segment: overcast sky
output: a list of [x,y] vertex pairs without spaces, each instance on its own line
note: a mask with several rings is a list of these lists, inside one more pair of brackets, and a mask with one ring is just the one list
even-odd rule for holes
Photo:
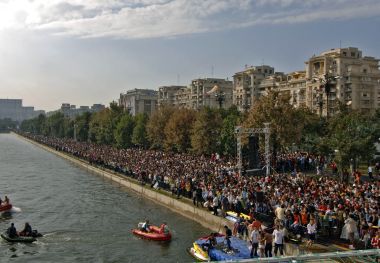
[[230,79],[234,73],[243,69],[245,65],[269,64],[279,71],[287,72],[304,69],[304,62],[311,56],[331,48],[354,46],[360,48],[364,55],[380,58],[380,0],[97,0],[0,0],[0,98],[23,98],[25,106],[34,106],[38,109],[51,110],[59,108],[63,102],[79,105],[105,104],[118,99],[120,92],[136,88],[156,89],[162,85],[186,85],[194,78],[211,76]]

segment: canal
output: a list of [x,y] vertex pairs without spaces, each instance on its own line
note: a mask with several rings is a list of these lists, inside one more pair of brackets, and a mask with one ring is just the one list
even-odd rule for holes
[[[185,251],[195,239],[210,232],[199,224],[176,214],[165,208],[145,199],[137,194],[94,174],[89,173],[50,153],[11,134],[0,134],[0,196],[8,195],[12,204],[16,207],[14,212],[9,216],[2,215],[0,219],[0,231],[5,231],[12,221],[20,231],[26,221],[46,235],[33,244],[10,244],[3,240],[0,241],[0,262],[159,262],[191,262],[195,260]],[[137,238],[131,234],[131,229],[145,218],[149,218],[152,223],[159,224],[166,220],[173,234],[173,240],[169,243],[158,243]]]

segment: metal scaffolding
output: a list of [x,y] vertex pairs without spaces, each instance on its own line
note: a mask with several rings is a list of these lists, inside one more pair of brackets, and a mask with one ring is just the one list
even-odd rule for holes
[[243,164],[242,155],[242,135],[246,135],[250,136],[256,134],[264,134],[265,136],[265,153],[266,171],[266,175],[270,175],[270,153],[269,148],[270,130],[270,126],[269,128],[270,123],[264,123],[265,127],[263,128],[244,128],[241,126],[236,126],[235,129],[235,133],[237,136],[237,158],[238,160],[237,164],[240,176],[242,173]]

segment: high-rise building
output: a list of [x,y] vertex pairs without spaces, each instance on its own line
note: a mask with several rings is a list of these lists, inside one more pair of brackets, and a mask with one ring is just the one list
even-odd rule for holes
[[34,107],[26,107],[22,106],[22,100],[20,99],[0,99],[0,119],[10,118],[14,121],[21,122],[24,120],[29,119],[36,117],[40,114],[45,114],[45,112],[40,110],[38,111],[34,110]]

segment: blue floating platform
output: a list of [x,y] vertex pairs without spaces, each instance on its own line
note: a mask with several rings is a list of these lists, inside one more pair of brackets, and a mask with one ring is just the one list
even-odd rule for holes
[[[247,242],[235,237],[230,238],[232,250],[228,250],[227,248],[227,244],[225,240],[225,237],[216,237],[217,243],[217,244],[214,248],[209,251],[209,256],[211,260],[216,261],[229,261],[234,260],[249,259],[250,257],[250,251],[248,247],[248,243]],[[199,239],[195,241],[195,242],[201,246],[202,244],[206,242],[206,240],[204,239]]]

